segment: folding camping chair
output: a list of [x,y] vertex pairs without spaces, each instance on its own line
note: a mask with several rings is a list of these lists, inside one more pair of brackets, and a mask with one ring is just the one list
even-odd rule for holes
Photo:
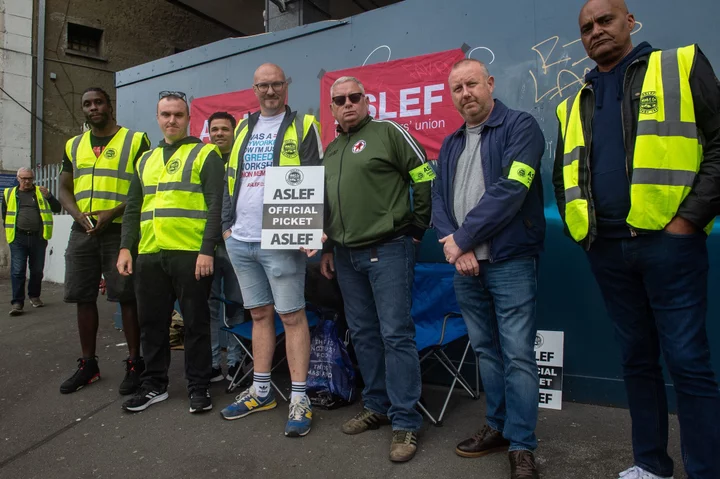
[[[226,326],[219,328],[229,333],[239,344],[249,358],[254,361],[251,350],[242,340],[252,341],[252,321],[248,321],[231,327]],[[250,367],[239,380],[238,378],[243,368],[239,367],[226,390],[229,393],[233,391],[249,377],[254,372],[254,367]],[[279,315],[275,313],[274,321],[275,325],[276,341],[276,350],[282,346],[285,340],[284,327]],[[314,309],[311,305],[306,305],[306,311],[309,328],[313,328],[318,322],[318,316]],[[277,385],[271,379],[271,385],[283,400],[288,401],[287,397],[283,393]],[[284,353],[281,359],[272,366],[271,373],[286,360],[286,356]]]
[[[454,266],[442,263],[418,263],[415,268],[412,314],[416,329],[416,343],[420,358],[421,366],[431,358],[435,359],[453,377],[442,407],[437,418],[432,415],[421,399],[418,406],[434,425],[441,427],[446,410],[455,387],[459,383],[468,393],[472,399],[479,399],[479,372],[477,358],[467,336],[467,329],[461,315],[455,312],[459,310],[453,287]],[[463,354],[457,368],[446,354],[445,349],[451,342],[467,337]],[[475,357],[475,391],[470,385],[461,372],[469,353]],[[431,368],[428,368],[423,372],[424,376]]]

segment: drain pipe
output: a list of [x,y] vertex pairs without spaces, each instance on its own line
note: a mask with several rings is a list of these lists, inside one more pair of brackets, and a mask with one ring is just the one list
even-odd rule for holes
[[36,91],[36,112],[35,145],[35,167],[42,166],[43,148],[43,124],[42,120],[44,113],[44,73],[45,41],[46,9],[46,0],[38,0],[37,57],[37,65],[36,70],[37,74]]

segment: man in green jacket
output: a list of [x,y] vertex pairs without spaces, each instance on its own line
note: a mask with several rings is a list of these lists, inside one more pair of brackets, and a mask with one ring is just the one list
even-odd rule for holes
[[364,410],[342,426],[344,434],[357,434],[384,424],[393,424],[393,437],[390,453],[390,461],[401,462],[411,460],[416,451],[417,433],[422,423],[422,416],[414,409],[421,395],[420,365],[414,337],[415,329],[410,312],[415,259],[415,244],[420,242],[431,218],[430,181],[435,175],[427,163],[424,150],[409,133],[393,121],[375,120],[368,115],[368,102],[362,83],[353,77],[340,77],[331,88],[331,109],[338,124],[339,135],[327,148],[324,159],[326,179],[326,211],[325,232],[327,236],[321,262],[322,274],[330,279],[336,271],[343,296],[346,316],[365,386],[363,393]]

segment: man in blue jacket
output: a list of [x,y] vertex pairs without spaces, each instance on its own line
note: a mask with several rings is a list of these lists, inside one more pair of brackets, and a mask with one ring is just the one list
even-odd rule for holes
[[480,457],[491,453],[509,450],[512,479],[538,479],[538,475],[533,452],[537,445],[535,434],[539,384],[534,352],[537,280],[537,257],[543,246],[545,230],[542,189],[539,167],[545,146],[544,137],[535,119],[529,113],[511,110],[498,100],[493,100],[494,79],[482,62],[465,58],[453,66],[448,81],[455,106],[466,123],[445,139],[439,155],[437,176],[433,189],[432,219],[448,262],[456,266],[455,289],[472,344],[480,360],[480,369],[487,402],[486,424],[475,435],[457,445],[456,454],[465,457]]

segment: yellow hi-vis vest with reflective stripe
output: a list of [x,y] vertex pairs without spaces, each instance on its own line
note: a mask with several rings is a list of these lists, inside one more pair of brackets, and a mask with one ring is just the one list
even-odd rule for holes
[[[677,49],[651,53],[641,91],[637,133],[632,161],[633,166],[630,187],[631,208],[626,220],[629,227],[651,231],[662,230],[675,216],[681,204],[691,190],[703,159],[702,147],[699,139],[689,78],[697,47],[693,45]],[[581,162],[585,162],[587,157],[580,107],[581,90],[578,94],[562,102],[556,110],[564,143],[563,172],[565,195],[565,221],[572,238],[580,243],[589,233],[589,205],[579,186]],[[704,228],[709,232],[713,223]]]
[[[18,210],[16,194],[18,187],[4,189],[4,199],[7,206],[7,213],[5,221],[5,231],[8,245],[15,240],[17,212]],[[48,203],[45,199],[37,186],[35,186],[35,194],[41,217],[43,228],[43,238],[47,240],[51,239],[53,230],[53,219],[52,212]]]
[[[313,115],[302,115],[302,131],[297,128],[298,118],[296,117],[285,132],[280,153],[280,157],[279,166],[299,166],[301,163],[299,150],[304,138],[308,135],[311,128],[315,123],[319,132],[319,125]],[[242,163],[240,156],[240,151],[249,130],[247,118],[237,126],[235,132],[235,140],[226,166],[228,179],[227,183],[230,197],[234,196],[236,179]]]
[[200,176],[206,158],[213,151],[220,154],[216,146],[211,144],[196,143],[181,145],[165,165],[163,157],[163,148],[156,148],[144,154],[138,162],[137,171],[143,187],[143,201],[141,212],[139,254],[157,253],[161,250],[200,251],[207,218],[207,206],[204,198]]
[[[109,142],[101,155],[97,157],[92,149],[90,131],[86,132],[71,139],[66,142],[65,151],[73,166],[74,195],[80,212],[86,212],[108,210],[116,207],[127,200],[127,195],[133,174],[133,161],[142,145],[145,133],[132,131],[121,126],[118,131]],[[122,223],[122,216],[113,219],[113,223]]]

